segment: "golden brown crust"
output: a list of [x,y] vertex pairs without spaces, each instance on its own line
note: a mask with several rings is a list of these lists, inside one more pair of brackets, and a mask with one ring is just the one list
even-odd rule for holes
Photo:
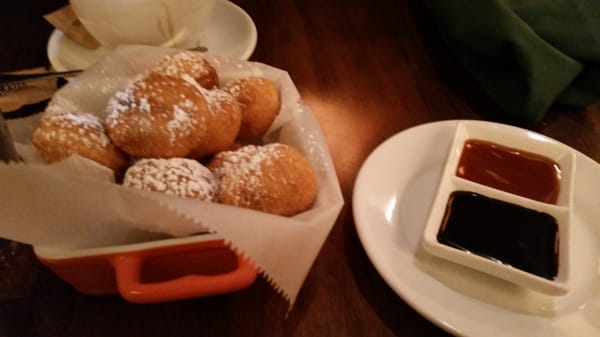
[[229,150],[235,147],[236,140],[241,124],[242,118],[241,107],[234,97],[225,91],[218,89],[211,90],[201,90],[209,105],[210,115],[207,119],[207,133],[202,142],[192,150],[190,156],[194,158],[201,158],[205,156],[214,154],[221,151]]
[[192,78],[201,86],[208,89],[219,87],[219,78],[216,69],[205,59],[200,55],[196,53],[186,51],[182,51],[175,54],[169,55],[160,61],[156,66],[151,69],[151,73],[168,76],[179,77],[189,76]]
[[[205,70],[205,66],[197,63],[206,61],[202,58],[192,60],[185,52],[164,59],[157,67],[135,79],[127,87],[113,95],[108,104],[105,125],[96,116],[88,115],[94,123],[53,124],[51,119],[43,119],[33,136],[33,142],[48,161],[60,160],[73,151],[123,173],[128,161],[124,152],[139,159],[128,168],[123,177],[123,185],[177,196],[221,203],[288,217],[308,209],[313,203],[317,193],[317,179],[311,164],[303,154],[289,145],[278,143],[242,146],[240,142],[252,142],[267,132],[281,107],[279,92],[274,82],[265,78],[253,77],[238,79],[222,90],[217,88],[218,78],[212,75],[214,68],[206,73],[209,83],[197,83],[193,73],[196,66]],[[59,127],[63,135],[54,140],[49,135],[54,135]],[[90,145],[92,141],[101,144],[102,152]],[[211,160],[207,168],[196,160]],[[94,152],[101,152],[101,157],[94,156]],[[85,119],[76,115],[72,119]]]
[[317,183],[314,171],[310,163],[305,156],[293,147],[278,143],[273,143],[262,146],[248,145],[234,151],[222,152],[216,155],[208,166],[219,178],[221,182],[221,186],[218,199],[221,203],[248,208],[269,213],[287,216],[293,215],[308,209],[316,197],[317,189]]
[[105,132],[104,126],[97,116],[89,114],[64,113],[62,114],[42,117],[32,135],[32,142],[43,159],[51,163],[62,160],[73,154],[77,154],[110,168],[116,172],[122,171],[128,162],[127,157],[110,141]]
[[159,158],[184,157],[188,155],[192,149],[196,147],[207,132],[206,121],[210,113],[208,105],[204,97],[195,86],[180,78],[153,74],[136,80],[123,90],[115,94],[108,104],[106,122],[108,135],[117,146],[130,155],[137,157],[155,157]]
[[274,82],[268,79],[259,77],[249,77],[238,79],[227,86],[226,90],[230,92],[242,106],[242,123],[239,134],[239,138],[244,139],[260,137],[266,133],[277,115],[281,107],[281,102],[278,89]]

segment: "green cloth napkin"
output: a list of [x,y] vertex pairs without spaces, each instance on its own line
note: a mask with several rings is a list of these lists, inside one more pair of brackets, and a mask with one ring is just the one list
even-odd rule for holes
[[541,121],[551,104],[555,101],[580,108],[600,101],[600,0],[427,0],[428,7],[442,34],[452,50],[489,95],[507,115],[524,124],[533,125]]

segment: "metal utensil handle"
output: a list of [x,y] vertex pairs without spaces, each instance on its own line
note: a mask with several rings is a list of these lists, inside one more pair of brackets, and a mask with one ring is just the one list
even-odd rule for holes
[[38,73],[24,74],[0,73],[0,86],[7,85],[11,83],[17,83],[49,78],[61,78],[74,76],[82,72],[84,70],[71,70],[73,71],[53,72]]

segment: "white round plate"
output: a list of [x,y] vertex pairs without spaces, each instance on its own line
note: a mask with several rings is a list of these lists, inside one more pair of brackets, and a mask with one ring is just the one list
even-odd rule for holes
[[[416,126],[395,135],[376,148],[363,165],[358,175],[353,192],[353,213],[358,234],[367,254],[377,270],[392,289],[413,308],[436,325],[455,335],[496,337],[535,336],[600,336],[600,211],[600,166],[591,159],[576,151],[575,205],[573,214],[571,238],[575,243],[569,252],[572,256],[571,290],[564,296],[554,297],[522,288],[493,277],[429,255],[421,247],[421,237],[454,134],[458,121],[443,121]],[[506,125],[499,125],[514,133],[527,133],[534,138],[537,133]],[[490,123],[479,121],[464,121],[470,123]]]
[[[256,27],[250,16],[242,9],[234,3],[224,0],[217,0],[212,18],[205,31],[207,41],[206,46],[210,54],[243,60],[247,60],[252,54],[257,44],[257,32]],[[85,48],[71,40],[58,30],[53,30],[47,45],[47,53],[50,63],[56,71],[63,71],[87,68],[108,52],[104,47],[93,50]]]

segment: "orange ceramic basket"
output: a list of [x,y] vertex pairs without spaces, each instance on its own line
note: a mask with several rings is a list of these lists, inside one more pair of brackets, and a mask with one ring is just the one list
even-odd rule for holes
[[128,301],[136,303],[148,303],[172,301],[221,294],[241,290],[251,285],[256,279],[257,271],[250,261],[230,249],[222,239],[213,234],[203,234],[182,238],[173,238],[126,245],[66,251],[33,247],[35,253],[40,261],[80,292],[91,295],[119,294]]

